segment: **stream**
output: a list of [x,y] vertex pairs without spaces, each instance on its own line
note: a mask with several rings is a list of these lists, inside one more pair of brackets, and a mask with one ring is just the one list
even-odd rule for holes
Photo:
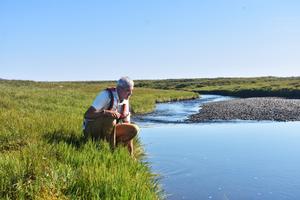
[[214,95],[203,95],[199,99],[157,104],[154,112],[141,117],[137,117],[133,119],[141,128],[140,137],[145,149],[147,160],[151,165],[153,172],[160,175],[160,183],[166,195],[166,199],[203,199],[238,200],[280,200],[284,199],[293,200],[300,200],[300,122],[249,121],[239,120],[198,123],[188,123],[184,121],[188,116],[197,112],[203,103],[232,99],[229,97]]

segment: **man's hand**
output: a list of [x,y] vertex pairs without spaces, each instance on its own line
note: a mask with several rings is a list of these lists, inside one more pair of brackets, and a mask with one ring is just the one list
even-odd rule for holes
[[106,110],[105,109],[104,114],[107,116],[109,116],[115,119],[119,119],[121,115],[120,113],[116,111]]

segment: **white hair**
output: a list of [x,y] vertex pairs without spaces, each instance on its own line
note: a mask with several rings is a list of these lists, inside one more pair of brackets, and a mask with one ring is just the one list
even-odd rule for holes
[[121,77],[117,82],[117,87],[128,88],[132,88],[134,87],[134,83],[133,80],[132,81],[129,77],[125,76],[127,77]]

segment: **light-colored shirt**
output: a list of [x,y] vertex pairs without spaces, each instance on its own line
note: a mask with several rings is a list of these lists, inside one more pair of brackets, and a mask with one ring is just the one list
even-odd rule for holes
[[[97,111],[100,111],[108,109],[110,105],[110,100],[111,102],[109,91],[105,90],[102,90],[97,96],[93,102],[92,105]],[[128,116],[123,120],[130,122],[129,104],[129,100],[125,100],[125,99],[121,102],[120,103],[119,97],[116,90],[114,91],[113,92],[114,104],[112,108],[112,110],[117,111],[120,113],[124,112],[123,111],[123,106],[125,103],[125,111],[128,112],[123,114]]]

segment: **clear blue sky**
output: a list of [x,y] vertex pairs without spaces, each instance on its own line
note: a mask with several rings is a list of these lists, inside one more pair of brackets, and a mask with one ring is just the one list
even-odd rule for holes
[[127,75],[134,79],[192,78],[197,77],[234,77],[265,76],[269,75],[278,76],[300,76],[300,0],[142,0],[83,0],[79,1],[71,0],[0,0],[0,78],[48,81],[73,80],[114,80],[122,76]]

